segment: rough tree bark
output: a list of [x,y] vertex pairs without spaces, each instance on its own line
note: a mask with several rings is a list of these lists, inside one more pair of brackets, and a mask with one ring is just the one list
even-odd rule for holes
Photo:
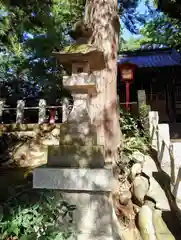
[[[105,60],[105,68],[96,73],[97,79],[98,95],[91,100],[94,105],[96,110],[93,117],[94,123],[97,127],[98,138],[100,142],[99,143],[105,145],[105,160],[107,164],[112,164],[115,180],[111,195],[111,205],[113,202],[113,215],[114,229],[120,240],[121,239],[141,239],[133,237],[136,235],[138,238],[138,234],[135,229],[134,219],[131,218],[134,213],[131,202],[126,206],[120,206],[119,197],[119,188],[120,184],[116,176],[117,168],[113,169],[117,160],[117,148],[120,146],[122,138],[119,122],[119,117],[117,105],[117,56],[119,33],[120,27],[119,20],[119,16],[117,12],[117,0],[87,0],[85,8],[85,22],[93,29],[93,33],[89,41],[89,43],[93,44],[103,51]],[[118,213],[121,208],[121,216],[124,211],[127,214],[130,221],[129,228],[125,228],[119,220],[119,215]]]
[[93,33],[89,41],[90,43],[95,45],[103,51],[105,60],[105,68],[99,72],[97,72],[98,96],[93,99],[93,101],[97,107],[97,111],[94,117],[94,122],[97,127],[97,130],[102,138],[100,143],[104,144],[105,148],[106,158],[106,163],[112,163],[116,160],[117,152],[117,147],[120,145],[121,133],[119,125],[118,113],[117,104],[117,94],[116,90],[117,74],[117,55],[119,32],[120,29],[119,18],[117,11],[117,0],[87,0],[85,8],[85,22],[89,24],[93,28]]

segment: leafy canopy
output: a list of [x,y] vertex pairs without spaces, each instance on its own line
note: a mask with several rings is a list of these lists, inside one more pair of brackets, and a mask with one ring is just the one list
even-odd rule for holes
[[[12,96],[13,103],[17,99],[38,94],[40,96],[51,102],[56,98],[60,97],[62,93],[61,78],[62,80],[62,69],[56,64],[56,60],[52,56],[52,50],[61,50],[70,40],[68,33],[74,23],[82,18],[86,1],[84,0],[43,0],[39,1],[35,0],[1,0],[0,5],[0,47],[1,51],[0,58],[0,80],[2,84],[1,88],[5,89],[1,93],[1,97]],[[144,22],[144,17],[139,15],[136,10],[139,0],[123,0],[118,1],[119,11],[122,22],[130,31],[137,32],[137,25],[139,21]]]

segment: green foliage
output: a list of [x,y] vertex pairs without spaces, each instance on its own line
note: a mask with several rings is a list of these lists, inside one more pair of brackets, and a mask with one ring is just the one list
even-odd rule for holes
[[[148,140],[147,135],[144,131],[142,125],[142,121],[141,123],[139,118],[136,118],[131,115],[131,114],[122,110],[121,109],[120,118],[120,125],[122,132],[124,136],[123,146],[123,153],[127,154],[125,155],[129,155],[131,154],[135,151],[138,150],[145,153],[148,149]],[[145,113],[144,111],[145,109],[142,111]]]
[[144,133],[145,137],[148,136],[149,132],[148,133],[149,129],[149,117],[148,117],[150,109],[150,106],[146,105],[147,104],[142,104],[139,109],[139,117],[142,127],[143,125]]
[[170,47],[176,47],[180,45],[181,43],[181,28],[180,21],[175,19],[172,19],[167,16],[162,14],[163,15],[159,16],[145,24],[144,27],[139,32],[143,35],[140,39],[140,44],[143,45],[147,44],[148,45],[158,44]]
[[130,37],[129,39],[125,41],[121,41],[119,45],[119,51],[124,51],[135,50],[140,48],[140,43],[139,39],[135,39],[134,37]]
[[73,44],[64,48],[63,52],[68,53],[86,53],[90,50],[95,50],[95,49],[92,45],[88,44],[79,44],[81,45],[77,44]]
[[125,111],[121,109],[120,112],[120,126],[123,134],[126,138],[129,137],[137,136],[139,135],[139,131],[138,126],[137,119],[133,117],[130,113]]
[[75,209],[75,205],[70,205],[62,200],[60,194],[56,195],[54,191],[32,190],[31,189],[27,190],[27,185],[25,186],[20,186],[15,189],[11,189],[11,197],[4,205],[1,209],[0,216],[0,239],[4,240],[9,239],[29,240],[33,239],[36,240],[64,240],[69,238],[74,239],[75,232],[72,226],[73,218],[73,212]]
[[[7,98],[10,94],[13,97],[12,102],[16,102],[16,100],[33,94],[38,91],[41,92],[41,97],[51,102],[65,94],[62,89],[62,68],[57,65],[56,61],[52,56],[52,51],[61,51],[70,41],[68,34],[73,24],[82,18],[86,1],[84,0],[54,0],[50,1],[44,0],[39,1],[35,0],[17,0],[13,1],[5,0],[0,1],[0,48],[3,52],[0,56],[0,79],[3,84],[3,91],[1,91],[1,98]],[[118,1],[120,15],[122,21],[132,32],[136,28],[136,24],[140,19],[139,15],[136,12],[136,7],[140,0],[130,1]],[[29,85],[31,85],[32,90],[30,94],[28,90]]]
[[[12,93],[12,95],[16,95],[16,100],[28,95],[27,91],[24,93],[29,84],[33,87],[38,86],[40,92],[44,92],[42,97],[56,100],[57,95],[59,97],[63,94],[61,84],[62,74],[61,76],[62,69],[56,64],[56,60],[52,56],[52,51],[55,50],[57,51],[62,49],[69,40],[68,33],[72,25],[82,17],[85,0],[68,0],[38,1],[34,0],[28,1],[7,1],[5,0],[0,2],[0,48],[2,49],[2,53],[0,56],[0,80],[7,84],[5,93],[7,94],[3,95],[4,91],[1,91],[1,97],[6,97]],[[32,92],[36,92],[35,88]],[[17,86],[15,91],[14,86]]]
[[142,136],[137,136],[135,137],[131,137],[124,140],[124,147],[123,152],[127,155],[129,155],[136,151],[141,151],[139,152],[145,153],[147,152],[149,148],[148,147],[148,142],[146,137]]

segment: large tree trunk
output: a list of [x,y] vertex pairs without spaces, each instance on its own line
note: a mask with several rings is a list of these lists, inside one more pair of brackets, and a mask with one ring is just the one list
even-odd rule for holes
[[117,148],[120,144],[121,134],[118,117],[117,98],[116,84],[117,82],[117,53],[119,33],[120,26],[119,21],[119,17],[117,13],[117,0],[87,0],[85,11],[85,22],[90,24],[93,30],[92,36],[90,39],[90,43],[95,45],[103,51],[105,59],[105,69],[104,69],[97,73],[98,96],[92,99],[97,108],[96,112],[94,116],[94,122],[97,127],[97,131],[99,135],[100,143],[105,146],[106,159],[106,163],[112,163],[116,160],[117,152]]

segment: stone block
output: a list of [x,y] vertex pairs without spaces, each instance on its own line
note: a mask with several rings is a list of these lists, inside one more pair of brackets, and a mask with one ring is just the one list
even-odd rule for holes
[[138,90],[137,94],[138,100],[138,106],[140,109],[141,105],[146,104],[146,95],[145,90]]
[[145,163],[144,161],[142,171],[146,176],[151,177],[153,176],[154,172],[157,172],[158,170],[155,162],[149,155],[145,155]]
[[75,204],[76,206],[76,210],[73,217],[75,220],[75,228],[77,232],[79,232],[77,239],[81,240],[86,239],[92,240],[95,239],[104,239],[111,240],[112,238],[112,210],[111,206],[109,202],[109,194],[102,193],[93,193],[89,192],[87,193],[63,193],[63,197],[65,200],[71,204]]
[[[171,170],[174,171],[174,179],[175,181],[173,182],[176,182],[179,174],[179,170],[181,166],[181,142],[174,142],[172,143],[173,149],[173,168],[175,168]],[[181,177],[181,172],[179,177],[180,179]]]
[[57,189],[65,191],[85,191],[110,192],[112,187],[113,176],[112,171],[111,169],[73,169],[63,168],[65,169],[58,168],[40,167],[33,170],[33,188],[48,189]]
[[160,209],[164,211],[170,211],[170,206],[166,195],[164,191],[159,184],[155,179],[154,177],[150,177],[149,179],[150,187],[149,185],[149,190],[146,195],[148,197],[152,199],[156,202],[156,208]]
[[14,159],[15,163],[20,166],[25,168],[26,167],[36,167],[47,163],[47,146],[41,144],[37,144],[34,142],[30,142],[32,143],[26,143],[17,145],[15,149],[11,153],[12,159]]
[[91,121],[90,115],[89,112],[89,98],[88,94],[80,91],[81,92],[76,93],[72,93],[73,101],[73,107],[72,107],[67,115],[67,122],[69,123],[73,123],[77,127],[81,125],[83,124],[81,123],[90,123]]
[[85,73],[89,74],[90,72],[90,67],[88,62],[73,62],[72,65],[72,74]]
[[87,73],[83,72],[78,74],[74,74],[71,76],[65,76],[63,77],[63,81],[64,87],[65,87],[73,92],[76,91],[76,92],[80,92],[84,91],[86,93],[95,93],[96,91],[96,79],[94,75],[91,75]]
[[94,127],[89,123],[87,122],[83,122],[85,123],[81,123],[78,125],[70,123],[63,124],[62,123],[60,127],[59,140],[60,138],[59,143],[61,145],[70,145],[74,144],[85,145],[96,145],[97,143],[97,138],[95,130],[94,132]]
[[157,111],[150,111],[149,114],[149,127],[151,142],[151,146],[156,150],[158,149],[157,132],[157,127],[159,120],[159,116]]
[[181,201],[181,167],[177,170],[176,183],[175,184],[172,192],[174,196],[177,200]]
[[[170,155],[169,150],[170,142],[169,125],[167,124],[158,124],[158,159],[161,165],[161,168],[162,166],[164,171],[164,165],[167,165],[171,163],[170,159]],[[169,174],[170,176],[170,173]]]
[[[71,205],[75,205],[76,208],[73,212],[73,221],[71,225],[75,234],[76,238],[71,238],[69,239],[84,240],[115,240],[118,238],[113,238],[112,227],[112,207],[109,201],[110,201],[109,193],[79,192],[80,193],[74,192],[69,192],[67,193],[56,190],[55,192],[56,196]],[[68,220],[68,216],[65,216],[65,218],[60,217],[59,222],[60,226],[64,223],[66,228],[66,223]],[[71,227],[69,223],[67,226]]]
[[104,167],[104,147],[102,146],[96,146],[88,145],[82,146],[78,144],[76,146],[76,141],[74,145],[69,145],[49,146],[48,149],[48,165],[50,166],[57,167],[67,167],[76,168],[80,167],[85,168],[83,167],[95,168],[99,168]]

